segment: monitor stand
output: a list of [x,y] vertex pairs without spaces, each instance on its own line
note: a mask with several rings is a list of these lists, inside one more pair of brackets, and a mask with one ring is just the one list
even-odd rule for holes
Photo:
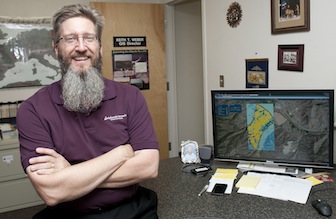
[[237,166],[238,169],[242,172],[261,172],[270,173],[281,174],[285,175],[298,176],[300,173],[299,169],[295,167],[278,166],[276,165],[268,164],[264,164],[246,163],[239,163]]

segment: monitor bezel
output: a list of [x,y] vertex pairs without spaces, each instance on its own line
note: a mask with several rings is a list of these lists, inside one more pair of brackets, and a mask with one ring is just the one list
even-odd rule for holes
[[[277,90],[269,90],[259,89],[257,90],[211,90],[211,98],[213,138],[214,156],[214,160],[221,161],[229,162],[248,163],[263,164],[267,165],[284,166],[300,167],[309,168],[330,169],[334,169],[334,106],[334,89],[315,89]],[[284,160],[272,160],[252,158],[231,158],[216,155],[217,145],[216,139],[217,133],[216,134],[215,105],[215,95],[219,93],[224,94],[266,94],[270,93],[278,95],[285,94],[289,94],[293,95],[298,94],[309,94],[326,93],[330,96],[329,103],[330,116],[329,121],[330,121],[329,128],[329,159],[328,163],[307,162],[303,161]]]

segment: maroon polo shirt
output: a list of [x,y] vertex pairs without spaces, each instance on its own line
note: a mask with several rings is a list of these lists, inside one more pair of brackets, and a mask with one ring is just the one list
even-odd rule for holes
[[[20,105],[17,116],[17,124],[19,132],[19,136],[21,159],[24,170],[29,166],[29,159],[39,155],[34,151],[38,147],[45,147],[54,149],[68,160],[72,164],[79,163],[93,158],[103,154],[120,145],[127,144],[131,144],[134,150],[149,149],[158,149],[158,142],[154,130],[151,117],[148,111],[147,105],[143,96],[139,89],[134,86],[126,85],[120,83],[105,79],[105,89],[103,101],[96,111],[92,112],[88,115],[82,113],[70,112],[63,107],[63,101],[61,97],[60,81],[43,88]],[[77,200],[60,204],[60,207],[85,212],[113,205],[123,201],[131,197],[137,189],[137,185],[119,189],[97,189],[85,196]]]

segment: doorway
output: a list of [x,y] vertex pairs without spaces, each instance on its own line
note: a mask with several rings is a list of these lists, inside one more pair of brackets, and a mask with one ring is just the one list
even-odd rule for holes
[[[201,6],[201,0],[189,0],[187,1],[176,1],[169,4],[166,9],[166,19],[167,25],[166,29],[167,61],[167,80],[169,83],[168,100],[169,136],[169,141],[171,144],[171,149],[169,153],[170,158],[178,156],[181,142],[189,139],[196,141],[199,145],[204,144],[205,139],[204,116],[203,77],[202,31]],[[168,30],[171,28],[171,32]]]

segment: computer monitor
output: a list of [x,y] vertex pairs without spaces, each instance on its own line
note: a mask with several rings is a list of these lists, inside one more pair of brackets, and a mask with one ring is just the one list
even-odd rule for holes
[[334,101],[334,90],[261,90],[211,90],[212,107],[214,152],[214,159],[225,161],[259,163],[300,167],[333,169]]

